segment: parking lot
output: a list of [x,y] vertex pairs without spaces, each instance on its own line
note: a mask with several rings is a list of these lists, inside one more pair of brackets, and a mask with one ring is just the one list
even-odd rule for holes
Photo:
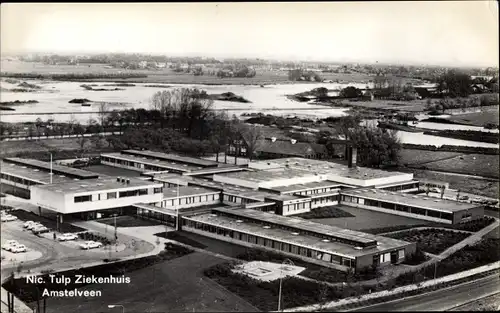
[[[19,219],[14,221],[2,222],[2,245],[9,240],[16,240],[18,243],[26,246],[28,252],[14,253],[3,250],[1,255],[6,257],[2,261],[1,273],[2,271],[2,278],[20,265],[24,271],[28,270],[38,272],[44,270],[50,270],[55,271],[94,262],[101,261],[106,258],[119,258],[146,252],[153,250],[154,246],[148,243],[129,236],[121,235],[119,237],[117,245],[110,245],[87,250],[83,250],[80,246],[86,240],[79,238],[75,240],[65,241],[54,240],[54,230],[52,229],[47,233],[36,235],[29,230],[23,227],[24,221]],[[112,238],[115,234],[110,230],[108,238]],[[62,234],[56,233],[56,237]]]

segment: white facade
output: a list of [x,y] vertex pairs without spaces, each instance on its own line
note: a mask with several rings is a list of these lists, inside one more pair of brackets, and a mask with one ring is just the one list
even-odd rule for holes
[[333,174],[328,174],[328,180],[345,184],[364,187],[369,186],[386,185],[395,183],[411,181],[413,178],[413,173],[399,173],[398,171],[397,175],[386,177],[377,178],[371,179],[365,179],[345,177]]
[[179,209],[197,207],[201,206],[217,204],[221,203],[220,192],[214,191],[215,192],[192,195],[189,195],[177,197],[166,198],[161,201],[159,206],[164,208],[173,209]]
[[297,184],[302,184],[327,180],[326,175],[316,175],[312,174],[303,176],[299,176],[287,178],[273,178],[273,173],[269,172],[269,180],[251,180],[242,178],[230,177],[222,175],[213,175],[213,180],[217,182],[235,185],[249,188],[253,189],[264,188],[269,188],[281,186],[285,186]]
[[[116,208],[128,206],[139,203],[150,203],[159,202],[163,199],[162,184],[149,184],[144,186],[124,187],[120,188],[106,189],[94,191],[76,192],[67,191],[63,192],[47,188],[40,188],[40,186],[31,186],[31,202],[35,205],[64,214],[76,213]],[[124,196],[123,192],[134,192],[137,191],[137,195],[131,196]]]

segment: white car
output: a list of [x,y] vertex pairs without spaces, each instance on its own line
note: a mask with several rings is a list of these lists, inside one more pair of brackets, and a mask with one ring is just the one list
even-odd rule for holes
[[3,246],[2,244],[2,249],[6,250],[7,251],[11,251],[12,248],[20,244],[17,241],[13,240],[8,240]]
[[94,241],[87,241],[79,246],[85,250],[91,249],[98,248],[102,247],[102,243]]
[[78,236],[74,234],[70,233],[66,233],[57,237],[58,240],[61,241],[65,241],[74,240],[78,239]]
[[12,221],[17,220],[17,217],[16,217],[12,215],[7,215],[9,214],[2,216],[1,219],[2,222]]
[[42,225],[40,226],[38,226],[32,229],[33,234],[44,233],[51,231],[46,227]]
[[27,250],[26,246],[25,246],[21,244],[22,245],[17,245],[12,247],[10,251],[14,253],[19,253],[26,252]]
[[26,228],[29,230],[31,230],[37,227],[40,227],[45,226],[43,224],[35,222],[36,223],[33,223],[29,224]]
[[28,228],[27,227],[33,224],[35,224],[35,222],[33,221],[26,221],[23,225],[24,228]]

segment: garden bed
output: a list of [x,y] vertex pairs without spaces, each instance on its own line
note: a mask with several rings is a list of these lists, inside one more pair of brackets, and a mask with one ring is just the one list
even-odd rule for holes
[[418,225],[400,225],[369,229],[361,230],[364,232],[374,234],[380,234],[421,227],[434,227],[445,228],[463,231],[476,232],[493,223],[495,218],[485,216],[478,219],[462,223],[452,225],[448,224],[435,223],[431,222]]
[[452,231],[453,230],[429,229],[424,229],[420,230],[411,230],[387,235],[385,236],[392,238],[417,243],[417,246],[424,251],[429,253],[438,255],[450,247],[467,238],[470,234]]
[[[40,216],[32,212],[25,211],[20,209],[12,210],[9,213],[15,216],[22,221],[31,221],[38,222],[42,224],[48,228],[54,230],[57,228],[57,221],[55,220]],[[63,233],[76,233],[81,232],[87,230],[84,228],[67,223],[59,223],[59,231]]]
[[55,273],[56,277],[64,276],[67,278],[71,278],[71,282],[67,285],[59,283],[51,283],[48,274],[40,275],[44,279],[44,283],[36,284],[30,283],[24,278],[20,278],[7,282],[2,285],[5,289],[11,292],[17,297],[24,302],[32,302],[41,298],[44,289],[56,291],[59,290],[71,290],[75,288],[80,288],[90,284],[83,283],[77,284],[75,275],[83,275],[87,277],[107,277],[114,276],[120,278],[127,273],[144,268],[162,262],[174,259],[188,254],[192,252],[190,249],[170,243],[166,243],[165,249],[156,255],[135,259],[105,264]]
[[[161,225],[161,223],[153,220],[148,220],[135,216],[124,215],[126,216],[120,216],[116,217],[116,226],[119,227],[133,227],[154,226]],[[100,219],[96,220],[97,222],[112,226],[115,226],[115,218],[103,218],[105,219]]]
[[307,219],[335,218],[352,217],[354,217],[355,216],[335,206],[329,206],[327,207],[321,207],[314,209],[309,212],[303,213],[294,216],[297,217]]

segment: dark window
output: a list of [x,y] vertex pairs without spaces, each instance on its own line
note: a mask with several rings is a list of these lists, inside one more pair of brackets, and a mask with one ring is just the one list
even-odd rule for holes
[[75,196],[74,198],[74,202],[76,203],[87,202],[91,201],[91,195],[88,195],[84,196]]
[[115,199],[116,197],[116,192],[111,192],[107,193],[107,199]]
[[148,193],[148,189],[141,189],[137,192],[139,192],[139,195],[147,195]]
[[119,198],[128,197],[137,196],[139,192],[138,190],[133,190],[129,191],[125,191],[119,192]]
[[161,187],[157,188],[154,188],[154,194],[162,193],[163,191]]

